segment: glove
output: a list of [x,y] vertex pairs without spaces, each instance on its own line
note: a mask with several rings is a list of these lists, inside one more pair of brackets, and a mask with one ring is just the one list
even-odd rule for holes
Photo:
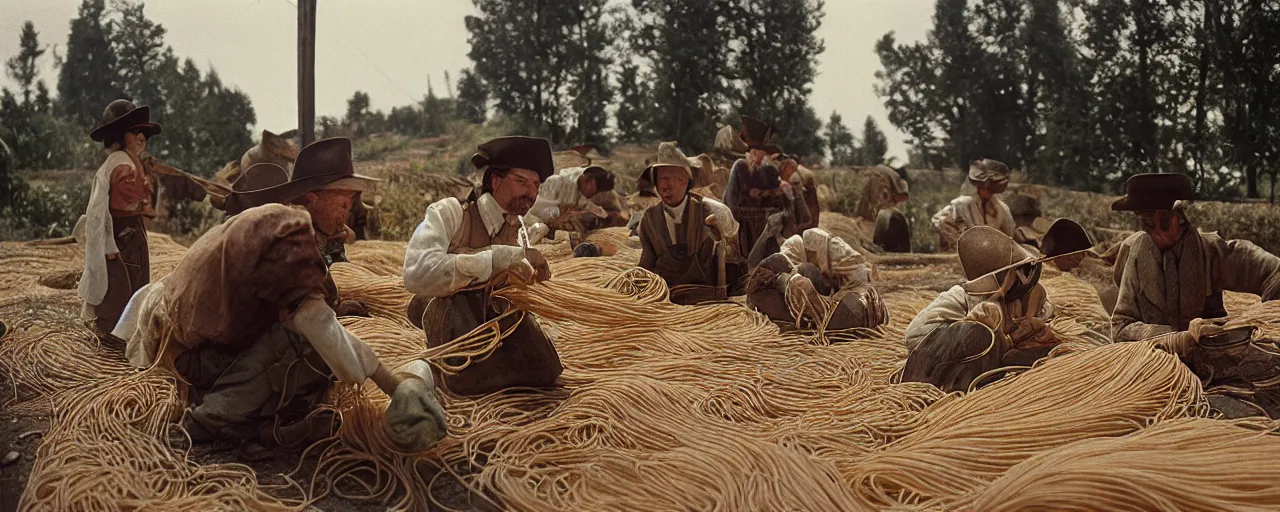
[[1223,326],[1227,322],[1227,318],[1220,318],[1216,319],[1193,319],[1189,324],[1188,330],[1163,335],[1155,342],[1155,347],[1180,357],[1186,357],[1197,347],[1201,338],[1218,335],[1226,331]]
[[398,449],[408,452],[419,452],[429,449],[447,434],[447,424],[445,414],[436,397],[434,382],[429,364],[422,360],[415,360],[397,370],[395,374],[403,379],[398,386],[386,411],[385,418],[389,436]]

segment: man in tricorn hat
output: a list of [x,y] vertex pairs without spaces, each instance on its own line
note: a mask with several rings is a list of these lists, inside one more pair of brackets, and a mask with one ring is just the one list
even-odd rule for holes
[[446,388],[458,395],[488,394],[509,387],[545,387],[554,385],[563,368],[551,339],[547,337],[534,315],[528,314],[491,298],[489,292],[512,280],[529,283],[550,279],[550,266],[541,252],[522,243],[522,216],[527,214],[538,198],[540,184],[553,174],[552,150],[546,139],[514,136],[495,139],[480,145],[470,161],[483,175],[481,188],[463,202],[448,197],[430,205],[411,238],[406,253],[403,276],[406,288],[416,295],[409,308],[409,320],[425,330],[429,347],[440,346],[466,334],[485,322],[496,321],[506,335],[496,350],[485,359],[473,362],[459,373],[442,377]]
[[189,404],[182,425],[194,442],[240,440],[244,455],[255,459],[272,455],[268,447],[277,442],[292,446],[332,434],[332,414],[317,413],[317,408],[336,380],[359,385],[370,379],[392,399],[386,417],[389,437],[407,451],[424,450],[447,433],[443,410],[436,400],[432,375],[426,361],[414,361],[392,372],[365,343],[342,326],[326,300],[327,268],[316,243],[315,220],[302,208],[270,203],[243,210],[198,238],[171,274],[143,288],[133,297],[112,335],[127,340],[126,355],[130,363],[142,369],[160,363],[181,377]]
[[726,297],[728,283],[735,279],[726,268],[727,251],[736,250],[735,238],[739,232],[739,226],[729,209],[719,202],[689,192],[692,175],[688,160],[673,141],[660,143],[657,160],[642,173],[641,180],[654,183],[663,204],[646,210],[638,227],[642,251],[639,266],[653,272],[663,278],[672,291],[671,300],[676,303],[691,304],[710,299]]
[[[1234,390],[1248,390],[1236,396],[1261,406],[1270,417],[1280,417],[1280,390],[1273,389],[1280,365],[1275,346],[1265,349],[1251,340],[1253,328],[1224,329],[1228,314],[1224,306],[1223,291],[1257,294],[1265,301],[1280,299],[1280,259],[1246,240],[1225,240],[1217,234],[1197,231],[1186,216],[1186,205],[1195,196],[1191,181],[1181,173],[1136,174],[1128,180],[1126,195],[1112,204],[1112,210],[1136,212],[1142,230],[1126,240],[1117,266],[1123,265],[1117,302],[1112,318],[1115,341],[1135,341],[1161,336],[1160,346],[1177,354],[1201,377],[1212,377],[1211,384],[1223,384]],[[1218,407],[1220,400],[1210,401]]]
[[980,159],[971,163],[967,179],[977,190],[977,196],[964,196],[957,198],[933,216],[933,224],[939,235],[939,252],[947,252],[956,250],[956,242],[965,230],[977,226],[990,226],[1010,237],[1015,236],[1015,225],[1009,207],[995,195],[1005,191],[1010,181],[1010,169],[1005,163],[989,159]]
[[[777,133],[776,128],[760,120],[747,116],[742,116],[743,127],[740,136],[749,149],[746,159],[737,160],[731,167],[729,181],[724,194],[724,202],[741,225],[739,252],[744,257],[749,254],[766,227],[769,215],[779,212],[786,212],[782,237],[788,237],[799,232],[796,227],[801,222],[807,219],[807,211],[803,210],[803,201],[797,201],[790,186],[783,187],[778,156],[782,151],[769,143]],[[769,253],[776,252],[778,243],[773,243]]]
[[[775,322],[800,326],[806,323],[832,330],[855,328],[873,328],[888,322],[888,311],[871,284],[872,267],[861,254],[841,239],[819,228],[812,228],[789,238],[782,244],[780,252],[763,258],[763,237],[747,260],[751,268],[746,287],[748,305],[763,313]],[[775,234],[781,229],[779,215],[775,213],[765,234]],[[825,297],[830,297],[835,306],[832,311],[827,311]]]
[[[906,330],[906,344],[909,352],[902,380],[932,383],[945,391],[966,391],[980,375],[1005,366],[1029,366],[1061,342],[1049,326],[1056,312],[1039,280],[1043,263],[1052,261],[1057,265],[1064,261],[1074,264],[1092,244],[1083,228],[1070,220],[1058,219],[1045,238],[1045,257],[1037,257],[1005,234],[989,226],[977,226],[965,231],[958,241],[959,256],[967,281],[944,292],[913,319]],[[1108,342],[1104,335],[1089,331],[1084,336],[1097,345]]]
[[588,231],[604,227],[609,223],[610,214],[593,200],[598,196],[615,190],[615,175],[598,165],[588,163],[582,166],[562,169],[541,184],[538,197],[528,214],[552,228],[550,234],[554,237],[554,230],[566,230],[585,235]]
[[143,217],[155,217],[150,202],[155,187],[140,159],[146,148],[148,139],[161,133],[161,127],[150,121],[148,106],[137,107],[130,101],[121,99],[111,102],[104,111],[102,124],[90,133],[91,140],[102,143],[109,153],[95,175],[84,220],[84,271],[78,285],[78,293],[83,302],[81,318],[93,324],[98,333],[109,333],[117,322],[126,304],[134,293],[150,282],[150,269],[146,227],[143,222]]

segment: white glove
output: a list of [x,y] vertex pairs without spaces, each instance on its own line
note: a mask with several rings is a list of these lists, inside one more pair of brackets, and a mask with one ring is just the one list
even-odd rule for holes
[[537,222],[528,228],[529,244],[532,245],[540,243],[549,232],[549,227],[545,224],[541,222]]
[[429,364],[422,360],[415,360],[398,369],[395,374],[403,379],[398,386],[386,411],[385,418],[390,439],[401,449],[407,452],[419,452],[429,449],[447,434],[447,424],[445,414],[436,396],[434,382]]

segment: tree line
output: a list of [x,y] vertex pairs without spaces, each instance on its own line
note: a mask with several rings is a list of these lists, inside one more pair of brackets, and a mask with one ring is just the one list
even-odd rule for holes
[[163,135],[148,143],[148,150],[167,164],[209,176],[252,144],[250,128],[257,120],[249,97],[235,87],[224,85],[214,69],[203,71],[190,59],[180,59],[164,41],[165,27],[147,18],[140,0],[115,0],[108,6],[106,0],[83,0],[71,25],[64,54],[51,56],[59,72],[53,92],[38,75],[38,70],[49,49],[39,41],[39,32],[31,21],[25,23],[19,37],[19,52],[7,61],[6,72],[17,84],[16,92],[5,87],[0,93],[0,118],[5,119],[0,138],[11,148],[17,169],[91,168],[100,165],[102,150],[88,139],[87,133],[100,123],[105,105],[119,97],[150,107],[152,119],[163,126]]
[[1201,194],[1212,197],[1260,197],[1260,176],[1270,176],[1273,186],[1280,164],[1280,10],[1270,0],[937,0],[931,29],[925,42],[901,43],[890,31],[875,46],[882,64],[875,91],[884,99],[891,122],[909,137],[912,163],[920,167],[963,166],[974,158],[995,157],[1025,172],[1033,181],[1086,190],[1117,192],[1129,175],[1140,172],[1185,172],[1197,181]]

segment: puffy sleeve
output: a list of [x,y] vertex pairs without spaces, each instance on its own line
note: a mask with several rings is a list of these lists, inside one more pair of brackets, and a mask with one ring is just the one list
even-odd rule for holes
[[731,238],[737,235],[739,230],[739,224],[728,207],[723,203],[705,197],[702,201],[710,213],[716,215],[716,227],[725,238]]
[[143,172],[131,164],[120,163],[111,171],[110,192],[114,204],[134,204],[149,198],[151,192],[147,177]]
[[1280,258],[1269,253],[1253,243],[1245,240],[1232,240],[1226,241],[1219,239],[1215,245],[1221,257],[1220,263],[1215,269],[1218,274],[1218,285],[1225,290],[1255,294],[1260,296],[1264,302],[1280,298]]
[[563,186],[567,180],[564,176],[557,174],[550,177],[540,185],[538,197],[535,201],[534,205],[530,208],[529,213],[541,219],[550,219],[560,216],[559,206],[566,198],[563,190]]
[[410,239],[406,252],[403,279],[407,290],[416,294],[431,297],[444,297],[473,284],[489,280],[494,270],[504,269],[523,258],[523,251],[520,247],[495,245],[472,254],[449,254],[450,240],[461,226],[463,211],[461,205],[456,198],[447,198],[432,204],[428,207],[423,221],[418,225]]
[[285,323],[285,327],[307,339],[308,343],[314,348],[340,381],[348,383],[361,383],[374,374],[381,362],[369,346],[356,336],[344,328],[338,321],[335,313],[328,305],[321,296],[313,296],[304,300],[293,314]]
[[918,314],[909,324],[905,333],[905,340],[908,350],[913,350],[936,329],[950,325],[963,320],[968,315],[969,311],[966,299],[967,295],[963,288],[956,286],[941,294]]

